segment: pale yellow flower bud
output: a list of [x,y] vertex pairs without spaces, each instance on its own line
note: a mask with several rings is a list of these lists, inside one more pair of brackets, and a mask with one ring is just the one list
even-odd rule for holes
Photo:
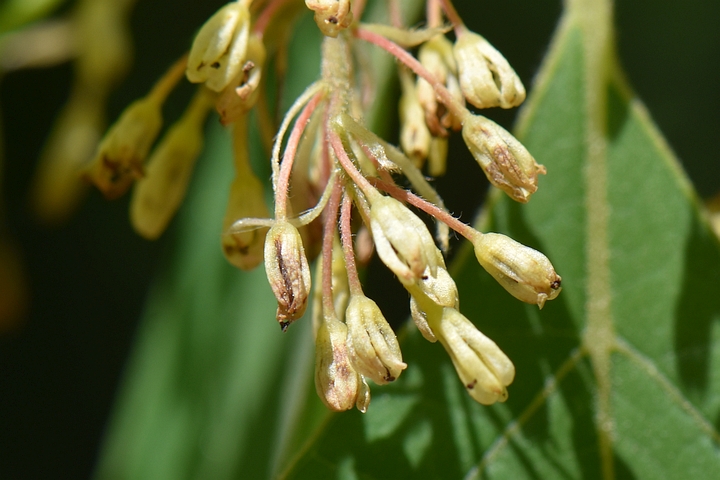
[[195,38],[189,55],[186,73],[188,80],[194,83],[203,83],[213,91],[219,92],[225,88],[241,71],[244,65],[251,23],[250,13],[245,3],[234,1],[220,8],[201,28]]
[[31,193],[32,204],[36,214],[46,223],[59,224],[66,220],[79,204],[87,190],[87,185],[79,176],[83,166],[92,160],[97,148],[103,129],[103,106],[99,98],[92,92],[78,88],[73,93],[57,119],[42,152],[36,171]]
[[[411,295],[410,306],[411,315],[416,325],[424,337],[429,341],[435,343],[437,339],[430,324],[436,324],[440,318],[444,307],[459,309],[459,297],[456,284],[446,269],[440,250],[436,250],[439,264],[435,276],[427,269],[424,275],[413,284],[404,286]],[[427,320],[432,316],[435,320]]]
[[[326,315],[318,330],[316,338],[315,384],[318,396],[329,409],[336,411],[343,411],[351,409],[357,402],[360,393],[362,381],[359,375],[351,363],[347,343],[347,326],[332,316]],[[366,409],[369,402],[369,389],[365,389],[358,407],[362,410],[361,406]]]
[[216,108],[220,116],[221,124],[226,125],[235,121],[241,116],[250,111],[257,101],[259,94],[259,86],[266,57],[266,51],[261,39],[258,35],[252,34],[249,39],[245,62],[239,74],[219,95],[216,104]]
[[251,270],[261,263],[263,259],[263,246],[268,228],[255,226],[235,231],[228,231],[235,222],[243,218],[269,218],[269,211],[264,199],[263,186],[257,177],[250,172],[248,175],[238,176],[231,183],[227,207],[223,223],[223,233],[221,239],[223,252],[229,263],[242,270]]
[[511,294],[516,298],[526,303],[535,304],[542,308],[547,300],[551,300],[557,297],[561,290],[561,278],[555,271],[548,258],[543,254],[504,235],[495,233],[478,234],[473,240],[476,257],[485,270],[489,273]]
[[268,229],[264,227],[252,226],[242,229],[232,229],[231,226],[237,221],[244,218],[268,218],[270,214],[264,199],[263,184],[254,173],[250,165],[247,124],[244,117],[234,123],[233,132],[233,162],[235,169],[235,177],[230,187],[228,202],[223,222],[223,234],[221,238],[223,252],[229,263],[243,270],[249,270],[255,268],[263,259],[263,245]]
[[402,360],[402,356],[397,339],[392,329],[385,319],[376,303],[363,295],[352,295],[346,311],[345,318],[348,330],[348,342],[350,349],[351,359],[356,370],[362,375],[370,378],[377,384],[384,384],[394,381],[407,366]]
[[464,120],[462,135],[469,149],[491,183],[505,192],[516,201],[526,203],[532,194],[537,191],[537,185],[538,175],[547,173],[545,167],[538,164],[524,146],[507,131],[487,118],[477,115],[468,114]]
[[[439,82],[447,87],[460,104],[464,104],[464,98],[459,86],[457,75],[457,66],[453,55],[452,44],[444,35],[437,35],[420,47],[418,54],[418,60]],[[460,120],[453,115],[438,101],[437,94],[432,86],[424,79],[420,77],[417,80],[417,96],[424,111],[425,119],[430,130],[434,136],[447,136],[446,128],[460,129]]]
[[[338,237],[334,238],[332,261],[331,286],[334,309],[339,320],[344,322],[344,314],[347,308],[350,297],[348,278],[348,274],[341,245]],[[313,330],[315,336],[324,316],[322,304],[323,296],[322,288],[315,288],[312,292],[312,308]],[[316,260],[315,274],[315,278],[318,279],[322,277],[322,258],[321,256]]]
[[433,177],[443,176],[446,171],[448,148],[448,142],[447,138],[441,137],[433,137],[431,141],[429,154],[428,157],[428,174]]
[[459,297],[457,287],[454,281],[446,269],[438,266],[436,275],[432,275],[429,270],[415,283],[425,295],[436,304],[444,307],[459,308]]
[[155,97],[149,96],[134,102],[128,106],[117,121],[108,131],[98,147],[98,152],[93,162],[89,165],[85,174],[85,178],[94,183],[106,197],[112,199],[120,196],[125,193],[135,179],[142,177],[144,172],[143,164],[162,125],[161,106]]
[[278,302],[277,319],[284,332],[291,322],[301,317],[306,310],[311,284],[311,276],[305,252],[300,235],[297,229],[287,221],[280,220],[267,233],[264,250],[264,260],[267,277]]
[[428,315],[426,311],[421,308],[414,295],[410,297],[410,309],[411,317],[423,337],[429,342],[434,343],[437,341],[437,337],[429,325],[427,318]]
[[352,24],[353,16],[351,6],[351,0],[306,0],[305,2],[307,7],[314,12],[314,18],[318,27],[324,35],[331,37],[337,37],[340,31],[344,30]]
[[400,135],[400,145],[405,153],[419,169],[422,166],[429,153],[431,141],[431,134],[425,122],[423,108],[419,102],[416,87],[409,72],[404,69],[400,72],[402,93],[399,103]]
[[468,102],[479,108],[497,107],[510,108],[520,105],[524,101],[526,94],[524,87],[518,76],[503,56],[486,40],[482,36],[463,28],[459,34],[453,49],[458,68],[460,85],[463,93]]
[[137,182],[130,202],[130,220],[136,232],[147,239],[156,239],[162,234],[183,200],[195,163],[203,145],[203,126],[210,104],[209,99],[203,91],[198,93],[183,117],[169,129],[149,158],[145,176]]
[[450,356],[460,379],[473,399],[482,404],[489,405],[498,402],[504,402],[508,396],[506,386],[512,383],[515,373],[514,365],[495,343],[484,335],[466,318],[458,310],[451,308],[444,308],[441,320],[435,330],[441,342]]
[[379,196],[372,200],[370,213],[372,234],[379,257],[392,272],[405,284],[411,284],[421,277],[427,267],[435,275],[438,264],[435,252],[436,248],[432,237],[423,221],[400,202],[390,196]]
[[75,43],[77,50],[77,61],[75,65],[78,79],[82,84],[104,92],[111,86],[116,85],[124,76],[131,63],[133,46],[128,17],[131,9],[130,2],[107,0],[79,1],[75,13],[76,36]]

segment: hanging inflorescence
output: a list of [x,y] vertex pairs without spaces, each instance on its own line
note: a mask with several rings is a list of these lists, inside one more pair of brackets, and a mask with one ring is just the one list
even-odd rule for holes
[[[203,121],[214,106],[223,124],[232,127],[236,176],[232,183],[222,234],[223,252],[232,265],[249,270],[264,262],[268,280],[278,302],[277,319],[283,331],[302,316],[312,301],[316,349],[315,382],[320,399],[332,410],[366,409],[370,400],[367,378],[378,385],[394,381],[406,367],[395,335],[375,302],[364,295],[357,269],[375,252],[409,293],[412,318],[425,339],[443,344],[469,394],[483,405],[505,400],[516,371],[508,357],[459,312],[458,290],[443,260],[450,228],[472,242],[479,263],[515,298],[541,307],[559,294],[561,280],[546,256],[499,233],[482,233],[452,217],[422,171],[434,176],[444,174],[449,133],[461,130],[464,141],[492,184],[518,202],[526,202],[537,189],[538,175],[546,173],[519,141],[497,124],[468,110],[466,102],[477,108],[518,106],[525,98],[524,86],[503,56],[481,36],[468,30],[448,0],[427,0],[427,28],[415,30],[404,29],[397,1],[388,1],[391,25],[361,24],[363,0],[305,0],[323,34],[321,76],[292,105],[278,128],[271,155],[274,213],[271,217],[263,198],[263,184],[250,169],[247,114],[254,108],[261,119],[269,119],[264,71],[267,57],[280,56],[287,43],[286,29],[298,8],[296,0],[241,0],[224,5],[200,28],[189,54],[172,67],[147,96],[130,105],[102,139],[97,156],[84,174],[109,197],[118,197],[134,185],[131,206],[131,223],[143,237],[158,238],[181,202],[202,142]],[[368,42],[396,57],[402,93],[400,101],[401,149],[390,144],[364,126],[363,113],[374,95],[370,73],[353,69],[368,64],[357,51]],[[162,124],[161,108],[169,93],[183,76],[200,87],[184,114],[152,149]],[[434,238],[416,211],[432,216],[437,226]],[[311,290],[310,260],[318,255],[316,286]],[[395,180],[401,175],[411,184],[411,191],[398,186]],[[417,47],[417,58],[408,51]]]

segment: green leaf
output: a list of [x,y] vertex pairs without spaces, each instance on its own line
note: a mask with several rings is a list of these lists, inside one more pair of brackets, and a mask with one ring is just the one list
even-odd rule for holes
[[516,364],[517,374],[507,403],[483,408],[467,396],[441,346],[425,342],[415,331],[409,331],[402,348],[409,368],[394,385],[374,389],[375,396],[366,415],[355,412],[333,416],[320,436],[285,473],[286,478],[708,478],[720,470],[717,425],[720,420],[720,357],[713,347],[720,339],[720,248],[699,210],[696,195],[640,102],[627,87],[613,56],[610,6],[605,2],[571,1],[567,8],[519,126],[518,135],[548,171],[537,193],[525,207],[495,194],[482,227],[505,233],[547,254],[563,278],[563,292],[543,310],[516,302],[479,267],[468,249],[456,260],[454,274],[460,290],[461,311],[499,344]]

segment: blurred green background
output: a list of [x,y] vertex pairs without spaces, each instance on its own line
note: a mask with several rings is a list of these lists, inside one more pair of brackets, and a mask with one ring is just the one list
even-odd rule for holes
[[[20,246],[32,297],[26,318],[0,333],[0,478],[88,478],[96,462],[98,449],[132,342],[149,285],[155,272],[170,258],[173,247],[173,226],[158,242],[150,243],[135,235],[127,220],[128,197],[108,203],[94,190],[70,223],[59,228],[43,228],[31,217],[27,205],[28,186],[38,155],[53,121],[68,94],[73,69],[67,64],[52,68],[14,72],[3,76],[0,89],[4,150],[3,200],[7,230]],[[616,2],[617,39],[621,60],[630,81],[684,165],[702,197],[720,191],[720,160],[715,143],[720,126],[720,32],[717,28],[720,4],[710,0],[672,1],[624,0]],[[132,18],[135,47],[134,67],[110,100],[109,118],[114,119],[126,104],[144,93],[169,64],[186,50],[195,29],[223,2],[138,0]],[[530,89],[561,10],[561,2],[555,0],[486,2],[467,0],[455,3],[470,27],[484,35],[505,55]],[[463,145],[456,143],[449,175],[436,183],[450,210],[469,221],[484,195],[486,184],[478,167],[466,155]],[[378,297],[381,292],[392,299],[395,283],[380,269],[370,269],[383,287],[369,293],[397,324],[407,315],[401,303]],[[515,112],[499,111],[488,115],[511,128]],[[182,93],[167,108],[168,118],[182,111]]]

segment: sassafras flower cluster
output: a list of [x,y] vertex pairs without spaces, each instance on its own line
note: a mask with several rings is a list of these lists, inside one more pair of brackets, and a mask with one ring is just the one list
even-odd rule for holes
[[[278,29],[287,27],[303,4],[294,0],[238,0],[223,6],[199,29],[189,53],[168,70],[147,95],[130,105],[104,136],[94,160],[83,174],[109,198],[119,197],[133,186],[130,217],[136,231],[149,239],[160,236],[180,204],[202,144],[204,121],[213,108],[233,133],[235,171],[223,227],[222,248],[228,262],[242,269],[253,269],[263,263],[278,305],[276,318],[283,331],[302,317],[311,302],[316,348],[315,384],[319,396],[331,410],[367,409],[371,399],[368,379],[377,385],[395,381],[406,367],[396,336],[374,301],[364,295],[358,269],[375,252],[409,293],[412,318],[424,337],[445,347],[467,392],[482,405],[505,400],[516,372],[510,359],[460,312],[457,288],[447,269],[444,259],[450,228],[473,243],[478,262],[515,298],[541,307],[560,293],[561,279],[548,259],[541,253],[500,234],[480,232],[452,217],[422,171],[434,177],[445,173],[448,135],[460,130],[465,143],[491,183],[516,201],[526,203],[537,189],[538,175],[546,173],[521,143],[502,127],[467,108],[516,107],[525,99],[525,88],[507,61],[488,41],[466,27],[449,0],[427,0],[427,27],[413,30],[404,27],[397,1],[388,0],[390,25],[362,23],[364,0],[305,0],[323,34],[321,76],[293,103],[279,126],[270,157],[275,210],[271,214],[263,199],[263,183],[251,170],[248,148],[248,113],[252,110],[266,111],[266,60],[283,48]],[[373,44],[396,58],[402,94],[399,103],[401,129],[399,149],[368,129],[362,116],[374,94],[359,48]],[[200,87],[184,113],[156,143],[162,124],[161,107],[170,92],[183,77]],[[417,212],[431,216],[437,225],[433,236]],[[317,257],[317,285],[311,285],[311,260]],[[412,188],[397,186],[401,175]]]

